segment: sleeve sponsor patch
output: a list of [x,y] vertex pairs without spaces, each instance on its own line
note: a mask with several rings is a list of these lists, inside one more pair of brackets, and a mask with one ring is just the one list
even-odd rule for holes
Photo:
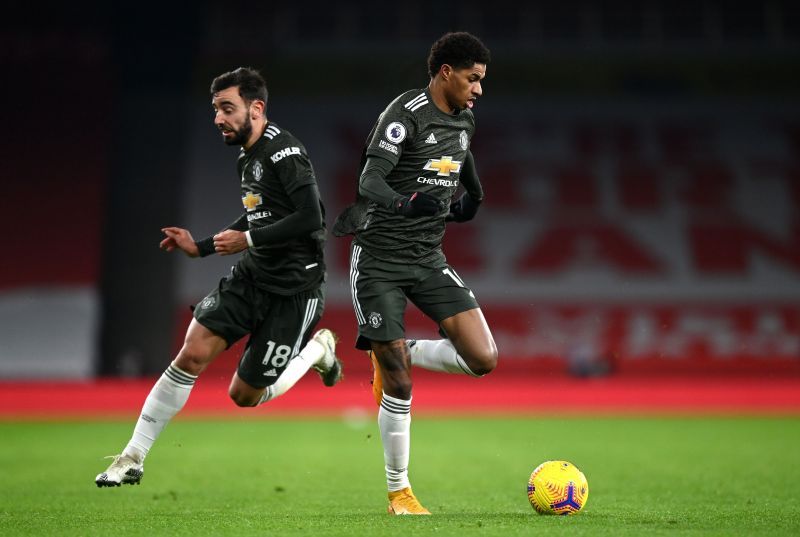
[[276,163],[286,157],[292,155],[300,155],[300,147],[288,147],[283,149],[282,149],[273,154],[270,158],[273,163]]
[[384,140],[381,139],[379,142],[378,147],[387,151],[395,155],[398,155],[398,147],[395,145],[389,143]]

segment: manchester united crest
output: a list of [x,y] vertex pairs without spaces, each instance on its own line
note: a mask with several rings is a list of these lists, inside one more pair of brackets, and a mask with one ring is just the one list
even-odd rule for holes
[[371,312],[368,317],[368,321],[369,325],[373,328],[377,328],[381,326],[382,322],[382,318],[381,314],[376,312]]
[[462,130],[460,133],[459,138],[459,142],[462,149],[466,151],[469,146],[469,138],[466,132]]

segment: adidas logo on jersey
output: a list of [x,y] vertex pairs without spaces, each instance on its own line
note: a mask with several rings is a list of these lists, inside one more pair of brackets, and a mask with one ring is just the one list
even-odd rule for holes
[[273,368],[263,373],[264,376],[272,377],[276,377],[277,375],[277,371]]
[[438,143],[433,133],[432,133],[426,138],[425,143],[428,144],[436,144]]

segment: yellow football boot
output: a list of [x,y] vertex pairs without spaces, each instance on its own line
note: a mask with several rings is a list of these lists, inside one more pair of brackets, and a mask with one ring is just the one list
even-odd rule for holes
[[410,487],[397,491],[388,493],[389,505],[387,510],[390,515],[431,515],[431,513],[421,505],[415,496]]

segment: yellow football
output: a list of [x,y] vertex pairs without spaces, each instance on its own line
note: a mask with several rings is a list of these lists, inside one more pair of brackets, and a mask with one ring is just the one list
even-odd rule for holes
[[538,466],[530,475],[527,488],[529,501],[533,508],[540,514],[551,514],[568,515],[578,513],[585,505],[589,495],[588,483],[583,473],[571,463],[566,461],[546,461]]

